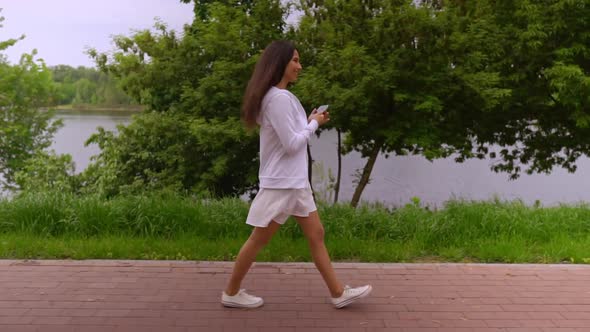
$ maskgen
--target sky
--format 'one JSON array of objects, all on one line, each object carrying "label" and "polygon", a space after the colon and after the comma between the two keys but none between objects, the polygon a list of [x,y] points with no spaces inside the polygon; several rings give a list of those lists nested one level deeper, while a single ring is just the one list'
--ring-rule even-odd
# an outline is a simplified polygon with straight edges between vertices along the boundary
[{"label": "sky", "polygon": [[37,58],[42,58],[48,66],[62,65],[94,67],[94,63],[84,51],[90,47],[102,52],[113,50],[112,35],[129,35],[135,30],[152,29],[156,16],[171,29],[181,32],[183,25],[193,21],[193,4],[183,4],[178,0],[0,0],[1,15],[5,18],[0,29],[0,41],[25,35],[25,39],[4,51],[10,63],[17,63],[23,53],[29,53],[36,48],[38,52]]}]

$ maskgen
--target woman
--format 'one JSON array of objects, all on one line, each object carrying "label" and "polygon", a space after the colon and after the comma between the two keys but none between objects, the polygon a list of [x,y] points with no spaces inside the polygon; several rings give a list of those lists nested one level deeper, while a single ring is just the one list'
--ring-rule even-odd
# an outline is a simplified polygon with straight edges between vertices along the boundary
[{"label": "woman", "polygon": [[299,61],[299,55],[293,44],[287,41],[276,41],[267,46],[257,64],[247,87],[242,108],[242,117],[248,127],[260,126],[260,167],[259,171],[260,189],[251,206],[246,223],[255,227],[249,238],[242,247],[237,257],[231,278],[222,296],[222,304],[229,307],[255,308],[263,305],[263,299],[248,294],[239,286],[254,261],[258,253],[268,242],[290,215],[294,216],[307,238],[314,262],[328,287],[335,307],[340,308],[368,295],[372,289],[370,285],[354,288],[342,285],[335,275],[324,241],[324,231],[315,205],[307,176],[308,163],[307,156],[307,142],[318,127],[329,121],[329,112],[318,114],[315,109],[308,118],[298,99],[287,90],[287,86],[296,80],[302,67]]}]

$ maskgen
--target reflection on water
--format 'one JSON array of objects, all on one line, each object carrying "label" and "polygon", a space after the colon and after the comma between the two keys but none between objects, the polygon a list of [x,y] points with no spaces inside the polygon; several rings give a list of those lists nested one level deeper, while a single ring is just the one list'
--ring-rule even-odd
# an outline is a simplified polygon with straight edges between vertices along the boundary
[{"label": "reflection on water", "polygon": [[[408,203],[412,197],[419,197],[424,204],[440,206],[443,202],[452,198],[461,198],[471,200],[487,200],[496,196],[508,200],[521,199],[529,205],[538,200],[545,205],[554,205],[560,203],[576,203],[590,200],[590,158],[581,158],[578,162],[578,171],[572,175],[561,169],[557,169],[551,174],[523,175],[515,181],[509,181],[507,174],[497,174],[490,171],[488,160],[470,160],[461,164],[456,163],[451,159],[442,159],[431,162],[420,156],[394,156],[386,159],[381,155],[375,164],[370,183],[364,191],[362,199],[366,201],[378,201],[397,206]],[[61,111],[56,116],[64,121],[64,126],[56,135],[53,147],[58,153],[70,153],[75,161],[77,171],[83,170],[88,164],[90,156],[99,152],[97,146],[84,147],[84,143],[99,125],[112,131],[119,124],[128,123],[133,112],[79,112]],[[314,188],[325,196],[329,196],[325,188],[328,184],[328,168],[335,176],[337,164],[336,146],[337,141],[335,132],[324,132],[319,139],[314,137],[311,143],[312,156],[316,160],[314,180]],[[355,172],[364,166],[366,161],[360,158],[360,154],[353,152],[343,157],[342,172],[343,176],[340,195],[340,201],[350,201],[354,191]]]}]

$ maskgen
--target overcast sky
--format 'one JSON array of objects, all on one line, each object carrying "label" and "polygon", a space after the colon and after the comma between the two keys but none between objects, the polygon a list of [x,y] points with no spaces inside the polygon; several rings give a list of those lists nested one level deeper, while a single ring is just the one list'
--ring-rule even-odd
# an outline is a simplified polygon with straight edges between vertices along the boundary
[{"label": "overcast sky", "polygon": [[184,24],[192,22],[193,17],[192,4],[184,4],[177,0],[0,0],[1,16],[6,17],[0,32],[0,41],[18,37],[25,33],[26,38],[4,51],[11,63],[17,63],[22,53],[30,53],[35,47],[38,51],[38,58],[43,58],[47,65],[67,64],[73,66],[95,66],[92,61],[84,52],[89,46],[101,52],[112,50],[111,36],[119,34],[129,35],[134,30],[152,28],[157,16],[171,28],[180,32]]}]

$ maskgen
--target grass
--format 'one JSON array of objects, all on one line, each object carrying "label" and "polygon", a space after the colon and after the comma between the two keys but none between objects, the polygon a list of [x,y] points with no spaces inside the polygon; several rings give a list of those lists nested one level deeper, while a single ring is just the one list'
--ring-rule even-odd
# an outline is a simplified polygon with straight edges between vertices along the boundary
[{"label": "grass", "polygon": [[[248,210],[248,204],[238,199],[205,200],[172,194],[155,194],[121,197],[106,200],[96,196],[78,196],[61,193],[36,193],[0,200],[0,258],[59,258],[88,259],[92,258],[141,259],[233,260],[252,229],[244,223]],[[354,209],[346,205],[327,206],[319,204],[319,210],[326,232],[326,244],[334,261],[391,262],[439,262],[574,263],[590,263],[590,209],[587,205],[548,207],[529,207],[518,201],[462,202],[453,200],[437,211],[419,207],[416,202],[394,210],[376,206],[364,206]],[[296,222],[290,220],[257,258],[261,261],[311,261],[307,244]]]}]

